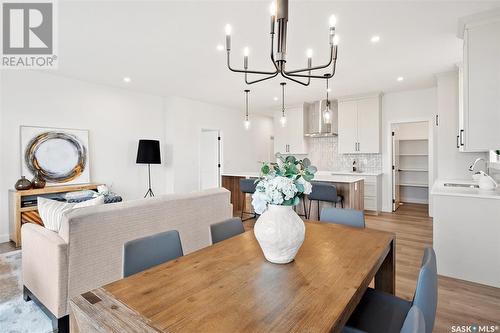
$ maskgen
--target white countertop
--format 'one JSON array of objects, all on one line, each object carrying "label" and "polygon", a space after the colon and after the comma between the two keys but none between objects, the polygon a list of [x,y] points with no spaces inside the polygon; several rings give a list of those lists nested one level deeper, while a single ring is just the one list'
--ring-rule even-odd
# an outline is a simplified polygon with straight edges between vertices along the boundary
[{"label": "white countertop", "polygon": [[327,173],[337,175],[344,175],[363,176],[379,176],[383,174],[382,172],[364,172],[336,171],[318,171],[322,173]]},{"label": "white countertop", "polygon": [[451,183],[468,184],[470,185],[479,183],[473,181],[469,179],[465,180],[464,179],[458,180],[442,180],[440,179],[435,182],[432,187],[431,194],[434,195],[452,196],[469,197],[481,198],[490,199],[500,199],[500,187],[495,190],[485,190],[477,188],[463,187],[445,187],[443,183]]},{"label": "white countertop", "polygon": [[[364,179],[363,177],[358,176],[358,177],[348,174],[334,175],[329,172],[324,172],[318,171],[315,175],[313,181],[320,181],[340,183],[354,183]],[[241,177],[250,178],[259,177],[259,173],[255,172],[226,172],[221,175],[224,176]]]},{"label": "white countertop", "polygon": [[256,178],[260,176],[259,172],[225,172],[221,174],[222,176],[239,177],[252,178]]},{"label": "white countertop", "polygon": [[337,175],[318,173],[320,172],[316,173],[314,178],[313,181],[320,181],[338,183],[353,183],[364,180],[364,178],[363,177],[359,177],[346,175]]}]

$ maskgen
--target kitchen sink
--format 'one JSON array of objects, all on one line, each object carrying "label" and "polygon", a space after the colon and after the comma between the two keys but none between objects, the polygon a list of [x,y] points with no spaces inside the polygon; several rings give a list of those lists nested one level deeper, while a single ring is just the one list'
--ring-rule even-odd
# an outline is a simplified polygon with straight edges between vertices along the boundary
[{"label": "kitchen sink", "polygon": [[457,183],[444,183],[444,186],[447,187],[452,187],[469,188],[479,188],[479,185],[475,184],[471,184]]}]

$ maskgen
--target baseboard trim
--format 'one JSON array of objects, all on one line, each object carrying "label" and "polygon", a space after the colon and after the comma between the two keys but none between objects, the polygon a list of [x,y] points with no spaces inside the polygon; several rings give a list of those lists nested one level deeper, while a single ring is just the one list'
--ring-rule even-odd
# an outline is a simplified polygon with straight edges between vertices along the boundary
[{"label": "baseboard trim", "polygon": [[9,234],[2,234],[4,235],[0,235],[0,243],[8,242],[10,241]]},{"label": "baseboard trim", "polygon": [[400,202],[405,203],[409,203],[424,204],[428,204],[428,199],[410,198],[401,198]]}]

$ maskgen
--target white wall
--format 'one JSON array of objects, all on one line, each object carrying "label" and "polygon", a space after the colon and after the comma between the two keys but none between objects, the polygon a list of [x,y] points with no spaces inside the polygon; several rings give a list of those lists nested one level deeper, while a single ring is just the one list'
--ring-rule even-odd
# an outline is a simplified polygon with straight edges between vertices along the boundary
[{"label": "white wall", "polygon": [[200,138],[202,129],[216,129],[221,131],[222,145],[222,172],[255,172],[259,170],[259,161],[267,161],[271,159],[272,155],[270,140],[273,132],[272,118],[250,114],[251,127],[247,132],[243,126],[243,109],[239,112],[221,107],[179,97],[167,97],[165,107],[167,113],[166,124],[168,151],[173,160],[168,165],[167,188],[174,192],[187,192],[199,189],[200,162]]},{"label": "white wall", "polygon": [[127,199],[141,198],[147,190],[147,167],[135,163],[138,140],[142,138],[157,139],[162,142],[163,165],[151,166],[154,194],[191,191],[199,189],[199,153],[201,129],[221,129],[223,138],[223,170],[228,172],[257,171],[259,160],[269,160],[271,152],[272,119],[268,117],[251,115],[252,127],[248,132],[243,129],[243,110],[231,110],[182,98],[153,96],[39,72],[15,71],[1,72],[0,147],[0,243],[8,239],[8,213],[7,194],[20,176],[20,154],[19,125],[89,129],[91,181],[111,185],[112,189]]},{"label": "white wall", "polygon": [[[383,95],[382,100],[382,145],[383,167],[382,190],[383,194],[382,211],[392,211],[392,172],[391,168],[392,164],[391,157],[391,124],[405,122],[428,121],[429,126],[432,127],[432,123],[436,110],[436,88],[430,88],[426,89],[389,93]],[[428,133],[432,132],[430,128]]]},{"label": "white wall", "polygon": [[[162,98],[89,83],[38,72],[14,71],[2,73],[2,124],[0,136],[3,143],[0,147],[1,164],[3,169],[0,180],[0,210],[0,240],[4,240],[5,236],[8,232],[7,193],[20,176],[20,154],[19,125],[85,129],[89,130],[89,146],[91,181],[110,185],[112,189],[127,199],[142,197],[147,188],[147,170],[145,166],[135,164],[138,139],[143,138],[164,140],[164,116]],[[156,193],[165,193],[165,166],[152,166],[152,174]]]}]

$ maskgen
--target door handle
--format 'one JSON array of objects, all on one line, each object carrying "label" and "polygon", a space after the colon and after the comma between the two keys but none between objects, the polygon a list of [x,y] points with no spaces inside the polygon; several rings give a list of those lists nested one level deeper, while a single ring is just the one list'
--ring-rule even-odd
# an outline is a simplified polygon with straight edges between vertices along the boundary
[{"label": "door handle", "polygon": [[457,148],[460,148],[459,137],[459,135],[457,135],[456,138],[456,144]]},{"label": "door handle", "polygon": [[463,135],[464,131],[465,130],[461,129],[459,134],[459,138],[460,146],[464,146],[463,139]]}]

